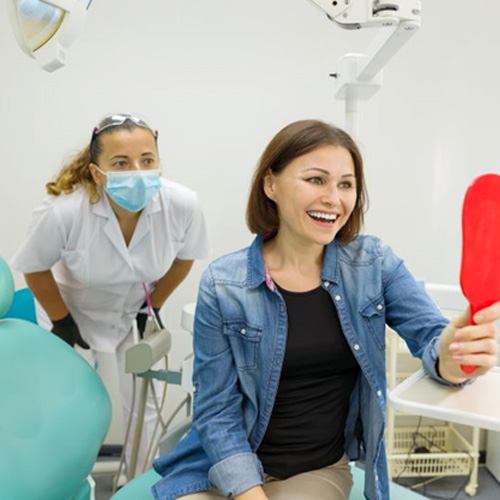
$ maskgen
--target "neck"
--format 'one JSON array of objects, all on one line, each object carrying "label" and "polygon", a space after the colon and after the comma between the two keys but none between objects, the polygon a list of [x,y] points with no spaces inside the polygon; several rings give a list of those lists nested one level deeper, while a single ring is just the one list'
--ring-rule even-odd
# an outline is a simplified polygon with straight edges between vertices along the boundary
[{"label": "neck", "polygon": [[264,245],[264,256],[266,263],[271,270],[294,270],[300,273],[309,274],[312,269],[321,269],[324,249],[324,245],[311,243],[310,241],[305,241],[288,235],[283,231],[279,231],[277,235]]}]

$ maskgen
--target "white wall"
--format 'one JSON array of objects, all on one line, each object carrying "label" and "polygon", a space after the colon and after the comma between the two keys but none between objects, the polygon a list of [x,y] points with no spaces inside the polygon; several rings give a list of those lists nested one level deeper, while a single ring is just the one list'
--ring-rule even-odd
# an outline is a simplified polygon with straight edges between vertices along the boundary
[{"label": "white wall", "polygon": [[[206,214],[214,257],[247,244],[251,239],[243,221],[250,176],[263,147],[277,130],[292,120],[310,117],[323,119],[342,125],[342,104],[333,100],[333,83],[327,74],[334,71],[337,59],[346,51],[362,51],[374,35],[370,30],[354,33],[337,28],[306,0],[126,0],[95,0],[89,13],[85,34],[72,49],[67,67],[52,74],[45,73],[19,50],[9,27],[4,3],[0,3],[0,147],[1,169],[0,254],[9,259],[23,239],[32,211],[44,196],[43,184],[55,174],[65,157],[85,145],[96,122],[108,112],[127,111],[145,116],[160,132],[160,148],[166,175],[198,191]],[[423,1],[423,27],[386,69],[383,90],[362,108],[361,141],[365,156],[371,204],[366,230],[382,237],[401,254],[418,277],[434,282],[457,283],[460,258],[460,210],[464,189],[475,176],[487,171],[499,171],[497,144],[500,77],[498,64],[500,3],[489,0],[472,9],[470,2],[459,0]],[[178,326],[180,305],[194,300],[200,272],[206,263],[200,263],[166,308],[169,326]]]}]

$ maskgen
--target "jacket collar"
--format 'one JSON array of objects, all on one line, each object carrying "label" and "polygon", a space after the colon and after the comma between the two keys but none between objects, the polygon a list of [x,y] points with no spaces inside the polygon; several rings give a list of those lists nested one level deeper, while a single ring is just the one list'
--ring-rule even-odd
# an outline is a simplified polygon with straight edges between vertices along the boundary
[{"label": "jacket collar", "polygon": [[[265,282],[269,289],[274,290],[275,286],[263,258],[263,244],[265,239],[262,235],[258,235],[249,247],[247,263],[247,281],[249,288],[255,288]],[[322,281],[327,281],[338,284],[338,243],[335,239],[330,244],[326,245],[323,260],[321,275]]]},{"label": "jacket collar", "polygon": [[338,284],[339,280],[338,262],[339,248],[339,243],[334,239],[330,244],[326,245],[324,254],[322,267],[321,276],[322,281],[326,281]]},{"label": "jacket collar", "polygon": [[[249,288],[255,288],[264,282],[266,282],[266,266],[263,257],[263,245],[264,239],[262,235],[257,235],[257,236],[249,247],[247,262],[247,281]],[[267,285],[270,289],[273,289],[270,282],[270,276]]]}]

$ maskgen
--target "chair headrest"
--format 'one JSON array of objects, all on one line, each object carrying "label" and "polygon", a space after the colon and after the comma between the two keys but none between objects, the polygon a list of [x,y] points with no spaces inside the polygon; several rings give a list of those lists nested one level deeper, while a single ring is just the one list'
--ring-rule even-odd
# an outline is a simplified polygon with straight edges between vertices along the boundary
[{"label": "chair headrest", "polygon": [[6,261],[0,256],[0,318],[5,315],[11,306],[13,301],[14,295],[14,282],[12,274],[8,265]]}]

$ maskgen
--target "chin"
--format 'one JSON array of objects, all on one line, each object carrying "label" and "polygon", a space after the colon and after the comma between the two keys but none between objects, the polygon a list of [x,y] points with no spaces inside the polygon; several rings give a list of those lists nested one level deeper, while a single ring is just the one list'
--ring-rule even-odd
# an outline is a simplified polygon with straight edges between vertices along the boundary
[{"label": "chin", "polygon": [[330,244],[335,238],[336,237],[338,232],[336,231],[335,233],[322,235],[315,235],[315,237],[311,238],[316,244],[325,246],[326,245]]}]

